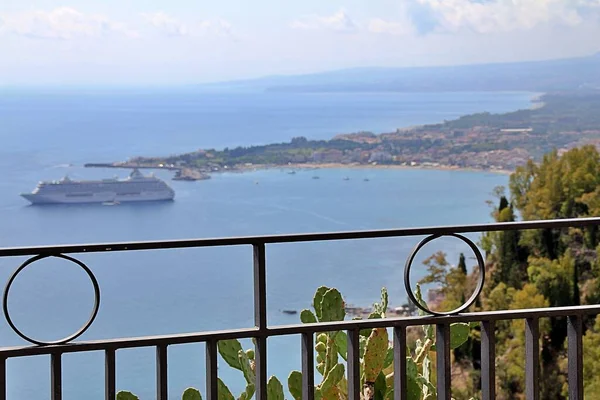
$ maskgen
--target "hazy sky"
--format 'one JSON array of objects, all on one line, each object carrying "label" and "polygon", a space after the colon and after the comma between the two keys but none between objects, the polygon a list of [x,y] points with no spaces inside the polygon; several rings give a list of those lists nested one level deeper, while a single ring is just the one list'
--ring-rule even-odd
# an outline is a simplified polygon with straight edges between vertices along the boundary
[{"label": "hazy sky", "polygon": [[459,64],[554,58],[591,54],[600,50],[600,0],[303,0],[299,1],[269,0],[0,0],[0,84],[170,84],[202,82],[276,74],[293,74],[361,66],[402,66]]}]

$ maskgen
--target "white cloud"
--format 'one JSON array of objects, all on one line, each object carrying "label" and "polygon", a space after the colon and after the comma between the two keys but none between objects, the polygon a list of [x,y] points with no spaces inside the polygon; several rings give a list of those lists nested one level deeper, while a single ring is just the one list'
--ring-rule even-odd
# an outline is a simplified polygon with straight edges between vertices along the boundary
[{"label": "white cloud", "polygon": [[396,35],[400,36],[409,35],[413,34],[415,30],[413,25],[409,21],[397,22],[388,21],[380,18],[374,18],[369,21],[368,26],[368,31],[373,33],[386,34]]},{"label": "white cloud", "polygon": [[427,11],[436,23],[435,30],[439,32],[455,32],[466,30],[481,33],[507,32],[533,29],[544,25],[573,27],[581,24],[585,19],[590,17],[590,11],[600,11],[600,0],[490,0],[486,1],[460,0],[416,0],[412,5],[420,7],[420,15]]},{"label": "white cloud", "polygon": [[61,7],[49,11],[41,10],[32,10],[13,13],[0,14],[0,33],[5,33],[32,38],[45,39],[61,39],[65,40],[82,37],[99,37],[111,34],[117,34],[129,37],[139,37],[138,32],[130,29],[122,23],[114,22],[101,15],[95,14],[85,14],[69,7]]},{"label": "white cloud", "polygon": [[234,31],[232,26],[228,21],[221,19],[216,19],[204,20],[190,23],[182,21],[163,12],[160,11],[151,13],[143,13],[141,14],[145,21],[162,33],[168,36],[187,36],[191,37],[202,36],[209,34],[232,37],[234,36]]},{"label": "white cloud", "polygon": [[143,13],[141,14],[145,21],[163,33],[170,36],[188,36],[190,33],[188,26],[184,23],[174,18],[163,12],[157,12],[153,13]]},{"label": "white cloud", "polygon": [[358,26],[348,15],[345,10],[342,9],[330,16],[323,16],[313,15],[304,17],[291,23],[291,27],[295,29],[305,29],[310,30],[321,29],[330,30],[338,32],[345,32],[350,33],[358,31]]}]

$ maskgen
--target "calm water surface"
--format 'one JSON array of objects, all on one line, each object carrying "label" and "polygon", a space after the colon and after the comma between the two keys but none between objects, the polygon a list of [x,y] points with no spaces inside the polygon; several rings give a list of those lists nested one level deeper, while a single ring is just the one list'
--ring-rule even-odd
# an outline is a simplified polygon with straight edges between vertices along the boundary
[{"label": "calm water surface", "polygon": [[[73,178],[101,178],[126,172],[82,169],[83,162],[120,160],[135,155],[169,154],[201,148],[243,145],[289,140],[293,136],[328,138],[337,133],[365,130],[384,132],[403,126],[440,121],[475,111],[506,111],[529,106],[529,93],[355,94],[308,95],[286,94],[202,95],[191,92],[102,92],[72,93],[8,91],[0,94],[0,240],[1,246],[183,238],[387,228],[490,221],[486,203],[494,186],[506,184],[506,176],[475,172],[365,169],[301,171],[292,176],[281,170],[216,175],[206,182],[170,182],[177,194],[173,203],[135,205],[30,207],[17,194],[31,190],[39,179],[58,179],[67,173]],[[79,255],[95,272],[102,289],[102,302],[97,321],[81,339],[90,339],[188,332],[210,329],[247,327],[252,325],[252,249],[248,247]],[[381,286],[388,287],[393,306],[405,302],[401,271],[407,255],[419,238],[409,238],[267,246],[269,324],[296,323],[299,317],[282,314],[280,310],[308,308],[316,287],[324,284],[338,287],[351,304],[368,305],[377,299]],[[24,272],[13,285],[9,306],[16,322],[27,334],[49,340],[69,334],[85,321],[92,302],[92,290],[84,274],[63,261],[42,261]],[[102,353],[64,356],[64,399],[103,399],[103,357]],[[46,356],[8,361],[8,394],[10,399],[49,399],[49,360]],[[118,388],[133,390],[144,399],[154,399],[154,350],[119,350],[117,358]],[[169,347],[169,385],[174,397],[188,386],[204,387],[204,353],[201,344]],[[300,369],[299,338],[274,338],[269,341],[269,371],[284,380],[291,369]],[[439,249],[446,250],[452,262],[465,247],[449,239],[424,249],[424,257]],[[243,376],[223,367],[219,372],[236,394],[242,390]],[[23,258],[0,259],[0,282],[4,282]],[[2,346],[23,344],[1,319],[0,342]]]}]

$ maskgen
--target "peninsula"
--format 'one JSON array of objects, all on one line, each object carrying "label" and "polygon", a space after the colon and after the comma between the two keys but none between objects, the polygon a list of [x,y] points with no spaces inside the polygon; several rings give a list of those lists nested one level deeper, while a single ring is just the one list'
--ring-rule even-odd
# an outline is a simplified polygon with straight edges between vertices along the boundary
[{"label": "peninsula", "polygon": [[330,140],[310,140],[304,137],[297,137],[288,142],[246,147],[215,149],[199,149],[189,153],[159,157],[135,157],[126,161],[107,164],[85,164],[90,167],[145,168],[171,169],[177,171],[175,179],[190,180],[206,179],[210,173],[225,171],[241,171],[250,169],[289,166],[293,168],[335,166],[373,166],[463,169],[472,169],[496,171],[510,171],[531,159],[538,160],[546,153],[554,149],[562,151],[588,144],[600,146],[600,90],[594,89],[550,93],[540,96],[532,108],[503,114],[478,113],[437,124],[398,129],[394,132],[379,134],[360,132],[337,135]]}]

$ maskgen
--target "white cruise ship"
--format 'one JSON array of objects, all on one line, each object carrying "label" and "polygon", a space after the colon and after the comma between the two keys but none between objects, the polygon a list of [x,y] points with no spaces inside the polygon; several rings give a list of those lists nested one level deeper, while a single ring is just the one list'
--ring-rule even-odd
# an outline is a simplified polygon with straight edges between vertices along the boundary
[{"label": "white cruise ship", "polygon": [[40,182],[32,193],[27,193],[20,195],[34,204],[66,204],[89,203],[108,203],[112,204],[130,202],[157,201],[174,200],[174,191],[162,180],[153,176],[145,176],[135,168],[127,179],[112,179],[81,181],[70,180],[67,176],[59,181]]}]

